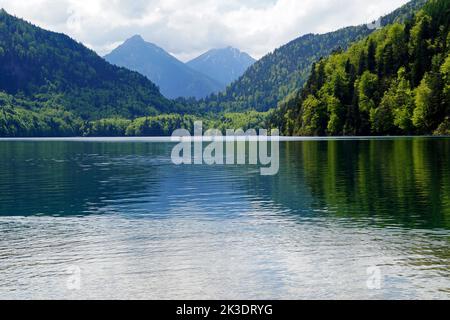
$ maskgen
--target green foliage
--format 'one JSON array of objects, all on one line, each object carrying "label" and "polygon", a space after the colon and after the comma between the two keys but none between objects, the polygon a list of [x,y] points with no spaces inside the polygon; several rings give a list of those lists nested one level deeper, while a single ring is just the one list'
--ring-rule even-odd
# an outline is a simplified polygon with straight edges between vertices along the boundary
[{"label": "green foliage", "polygon": [[183,129],[193,130],[193,125],[197,118],[189,115],[185,116],[179,115],[160,115],[162,116],[148,117],[144,117],[136,119],[126,128],[126,136],[170,136],[175,130],[179,129]]},{"label": "green foliage", "polygon": [[296,102],[285,103],[279,110],[285,117],[271,118],[276,123],[280,123],[285,134],[295,133],[306,135],[341,135],[430,134],[437,130],[443,132],[448,124],[445,120],[450,116],[450,59],[449,54],[450,2],[443,0],[430,0],[420,12],[411,20],[403,24],[398,23],[385,27],[353,45],[346,52],[336,52],[328,58],[320,60],[313,68],[309,79],[301,93],[295,97]]},{"label": "green foliage", "polygon": [[394,121],[394,125],[401,129],[404,133],[409,133],[413,132],[413,126],[412,119],[414,108],[414,98],[410,83],[406,77],[406,72],[404,68],[401,68],[398,73],[398,77],[396,82],[394,82],[392,87],[385,95],[383,99],[382,104],[387,106],[389,109],[393,110],[395,118]]},{"label": "green foliage", "polygon": [[303,109],[302,120],[306,125],[301,128],[299,132],[302,135],[321,135],[323,132],[323,127],[326,120],[326,109],[322,103],[314,96],[310,95],[306,99],[303,103]]},{"label": "green foliage", "polygon": [[267,117],[267,113],[260,113],[253,111],[243,113],[226,113],[222,114],[218,117],[201,117],[190,115],[181,115],[177,114],[163,115],[152,117],[145,117],[136,119],[126,128],[126,136],[170,136],[176,129],[186,129],[193,134],[194,130],[194,122],[199,121],[203,121],[203,130],[214,129],[219,129],[224,135],[226,130],[231,129],[242,129],[245,131],[250,128],[255,129],[266,129]]},{"label": "green foliage", "polygon": [[[443,93],[444,105],[446,106],[447,110],[446,109],[446,114],[450,114],[450,53],[447,57],[440,70],[443,77]],[[448,50],[450,50],[450,41],[449,43]],[[450,32],[449,35],[450,37]]]},{"label": "green foliage", "polygon": [[0,92],[0,137],[33,137],[72,136],[80,135],[80,129],[83,122],[71,113],[55,106],[55,108],[50,108],[44,105],[42,105],[38,112],[29,110],[30,102],[18,99]]},{"label": "green foliage", "polygon": [[415,24],[410,32],[410,39],[409,43],[410,53],[412,60],[410,65],[411,69],[411,74],[413,85],[418,85],[423,77],[426,71],[430,68],[430,63],[431,49],[428,36],[431,31],[431,17],[427,15],[425,11],[420,11],[417,15],[415,20]]},{"label": "green foliage", "polygon": [[379,135],[383,135],[391,133],[393,129],[394,125],[394,120],[393,111],[388,104],[383,104],[376,108],[372,108],[370,111],[370,119],[372,131],[375,134]]},{"label": "green foliage", "polygon": [[426,74],[418,88],[416,90],[416,94],[415,98],[416,106],[413,116],[413,124],[417,127],[424,130],[428,130],[431,126],[428,120],[428,116],[431,112],[432,104],[433,90],[431,87],[430,75]]},{"label": "green foliage", "polygon": [[103,119],[96,121],[92,122],[84,128],[84,132],[83,135],[90,136],[125,136],[127,129],[133,121],[125,119],[117,118],[111,118],[109,119]]},{"label": "green foliage", "polygon": [[434,135],[443,136],[450,136],[450,117],[447,117],[439,126],[437,130],[434,133]]},{"label": "green foliage", "polygon": [[376,102],[379,98],[378,86],[379,82],[378,75],[374,74],[369,71],[365,71],[362,75],[360,79],[356,81],[357,92],[358,94],[359,107],[360,111],[369,113],[368,112],[376,106]]},{"label": "green foliage", "polygon": [[242,113],[225,113],[218,116],[202,116],[175,114],[157,115],[137,118],[133,120],[116,117],[90,121],[84,120],[76,114],[66,111],[54,101],[45,100],[42,102],[30,101],[26,99],[22,99],[0,92],[0,137],[41,137],[64,136],[90,136],[94,137],[111,136],[170,136],[175,130],[184,128],[193,133],[195,121],[202,121],[205,129],[218,129],[225,133],[226,129],[267,129],[268,113],[260,113],[253,111]]}]

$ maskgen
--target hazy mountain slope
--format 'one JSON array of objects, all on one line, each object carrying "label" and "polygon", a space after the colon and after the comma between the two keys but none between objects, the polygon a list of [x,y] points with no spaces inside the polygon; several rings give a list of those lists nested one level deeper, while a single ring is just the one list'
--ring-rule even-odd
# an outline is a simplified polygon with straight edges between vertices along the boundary
[{"label": "hazy mountain slope", "polygon": [[173,103],[163,97],[156,86],[142,75],[110,64],[89,49],[65,35],[47,31],[8,14],[4,10],[0,10],[0,90],[13,95],[19,94],[32,100],[39,101],[49,100],[87,119],[106,117],[116,115],[127,117],[132,117],[159,112],[168,112],[173,110]]},{"label": "hazy mountain slope", "polygon": [[104,57],[110,63],[136,71],[144,75],[159,86],[162,94],[169,98],[187,97],[204,98],[212,93],[220,91],[223,86],[222,84],[190,68],[180,61],[159,47],[151,43],[146,42],[139,36],[134,36],[126,41],[120,46]]},{"label": "hazy mountain slope", "polygon": [[[308,34],[294,40],[262,58],[250,67],[239,80],[233,83],[225,92],[209,97],[202,102],[202,107],[208,110],[228,110],[239,111],[253,109],[260,111],[265,111],[276,107],[278,103],[303,86],[309,76],[311,65],[322,57],[326,57],[339,48],[346,50],[350,44],[365,37],[375,30],[362,26],[349,27],[325,34],[318,35],[314,34]],[[409,17],[427,1],[425,0],[414,0],[390,14],[382,18],[381,23],[383,25]]]},{"label": "hazy mountain slope", "polygon": [[230,47],[220,49],[213,49],[188,62],[187,65],[193,69],[198,71],[223,84],[223,89],[234,81],[241,77],[244,73],[256,60],[246,53],[242,52],[237,49]]}]

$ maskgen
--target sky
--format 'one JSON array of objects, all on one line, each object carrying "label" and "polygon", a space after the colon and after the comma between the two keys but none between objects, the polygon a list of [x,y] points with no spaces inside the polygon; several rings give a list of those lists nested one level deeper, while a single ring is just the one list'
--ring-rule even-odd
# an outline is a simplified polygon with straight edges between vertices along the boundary
[{"label": "sky", "polygon": [[103,56],[132,36],[138,34],[148,41],[156,44],[183,61],[187,61],[211,49],[232,46],[248,53],[257,59],[299,36],[309,33],[323,33],[336,30],[342,27],[370,22],[408,2],[407,0],[228,0],[39,0],[0,0],[0,7],[10,13],[49,30],[64,33],[81,42]]}]

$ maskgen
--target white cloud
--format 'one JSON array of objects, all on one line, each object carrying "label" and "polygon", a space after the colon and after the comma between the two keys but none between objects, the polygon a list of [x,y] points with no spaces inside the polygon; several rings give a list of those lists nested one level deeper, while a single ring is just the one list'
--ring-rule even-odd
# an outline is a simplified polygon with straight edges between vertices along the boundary
[{"label": "white cloud", "polygon": [[247,52],[258,58],[297,37],[307,33],[321,33],[335,30],[341,27],[360,24],[372,21],[409,1],[407,0],[378,0],[375,5],[372,0],[132,0],[0,0],[0,6],[9,12],[50,30],[66,33],[104,55],[124,40],[135,34],[141,34],[146,40],[157,44],[183,60],[189,59],[209,49],[231,45]]}]

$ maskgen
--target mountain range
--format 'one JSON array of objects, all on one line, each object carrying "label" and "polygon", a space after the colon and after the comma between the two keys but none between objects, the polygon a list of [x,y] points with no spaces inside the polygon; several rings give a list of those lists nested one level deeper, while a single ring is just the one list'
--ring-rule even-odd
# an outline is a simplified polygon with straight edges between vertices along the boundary
[{"label": "mountain range", "polygon": [[186,64],[180,61],[163,49],[152,43],[145,41],[141,36],[137,35],[129,39],[109,54],[103,57],[109,62],[115,65],[129,69],[140,73],[159,86],[161,93],[168,98],[174,99],[179,97],[190,98],[202,98],[225,89],[227,85],[242,75],[245,71],[254,61],[248,54],[242,53],[238,50],[233,48],[220,49],[212,50]]}]

